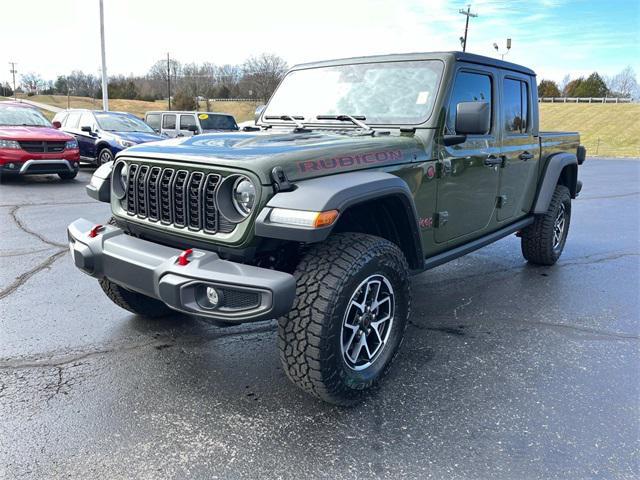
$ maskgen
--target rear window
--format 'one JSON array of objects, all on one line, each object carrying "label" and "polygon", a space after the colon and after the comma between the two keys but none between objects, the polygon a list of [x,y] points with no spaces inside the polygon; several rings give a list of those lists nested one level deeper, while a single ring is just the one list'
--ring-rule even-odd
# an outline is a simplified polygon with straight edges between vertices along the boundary
[{"label": "rear window", "polygon": [[156,131],[160,129],[160,119],[161,115],[159,114],[148,114],[146,117],[146,123],[152,128]]}]

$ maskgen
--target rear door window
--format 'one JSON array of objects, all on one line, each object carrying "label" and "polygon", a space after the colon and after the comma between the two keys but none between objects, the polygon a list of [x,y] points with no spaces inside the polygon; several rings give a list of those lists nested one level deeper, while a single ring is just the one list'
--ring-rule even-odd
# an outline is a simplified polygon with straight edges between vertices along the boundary
[{"label": "rear door window", "polygon": [[146,118],[146,122],[150,127],[156,131],[160,131],[160,121],[161,115],[159,114],[148,114]]},{"label": "rear door window", "polygon": [[188,131],[189,126],[193,126],[197,125],[196,120],[194,115],[180,115],[180,130]]},{"label": "rear door window", "polygon": [[166,114],[163,116],[162,127],[163,129],[174,130],[175,130],[176,126],[176,115],[174,114]]},{"label": "rear door window", "polygon": [[504,120],[504,129],[509,134],[517,134],[526,133],[528,128],[529,101],[528,84],[523,81],[509,78],[505,78],[503,86],[504,98],[503,104]]},{"label": "rear door window", "polygon": [[492,111],[491,117],[493,118],[492,91],[492,83],[490,75],[462,71],[457,74],[448,108],[446,127],[448,133],[455,134],[455,124],[457,104],[461,102],[484,102],[489,103]]}]

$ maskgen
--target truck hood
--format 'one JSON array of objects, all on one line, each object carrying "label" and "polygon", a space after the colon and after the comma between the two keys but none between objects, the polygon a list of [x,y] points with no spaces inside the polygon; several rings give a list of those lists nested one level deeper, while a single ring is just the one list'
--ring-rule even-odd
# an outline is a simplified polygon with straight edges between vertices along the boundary
[{"label": "truck hood", "polygon": [[177,138],[132,147],[123,152],[122,156],[162,159],[179,162],[199,163],[248,170],[258,175],[263,184],[271,183],[270,172],[276,166],[282,167],[291,181],[368,168],[378,168],[426,159],[425,150],[419,137],[400,135],[360,135],[316,130],[298,134],[290,131],[275,131],[220,133]]},{"label": "truck hood", "polygon": [[13,126],[0,126],[0,138],[9,140],[24,141],[64,141],[73,140],[72,136],[54,128],[46,127]]}]

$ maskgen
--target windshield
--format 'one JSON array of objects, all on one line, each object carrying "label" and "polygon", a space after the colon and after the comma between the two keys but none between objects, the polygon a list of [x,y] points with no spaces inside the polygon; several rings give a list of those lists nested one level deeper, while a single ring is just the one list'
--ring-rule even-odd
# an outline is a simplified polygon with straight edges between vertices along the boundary
[{"label": "windshield", "polygon": [[51,127],[51,124],[38,110],[30,108],[10,107],[2,107],[0,110],[0,125],[5,126],[28,126]]},{"label": "windshield", "polygon": [[289,115],[304,116],[304,122],[316,122],[317,115],[347,115],[366,118],[366,124],[418,124],[427,120],[431,114],[444,64],[437,60],[358,64],[312,68],[290,72],[285,78],[272,97],[263,117]]},{"label": "windshield", "polygon": [[202,130],[238,130],[238,127],[233,117],[228,115],[202,114],[198,116]]},{"label": "windshield", "polygon": [[95,116],[101,129],[109,131],[128,132],[136,132],[155,133],[154,130],[141,120],[131,115],[102,113],[96,113]]}]

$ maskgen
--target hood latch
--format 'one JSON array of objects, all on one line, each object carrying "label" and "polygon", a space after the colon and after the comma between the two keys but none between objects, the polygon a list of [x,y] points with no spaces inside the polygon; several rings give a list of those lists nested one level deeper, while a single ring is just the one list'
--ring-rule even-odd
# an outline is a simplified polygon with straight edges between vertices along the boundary
[{"label": "hood latch", "polygon": [[288,191],[293,190],[293,186],[288,179],[282,167],[276,166],[271,170],[271,175],[273,182],[274,189],[276,193],[284,191]]}]

